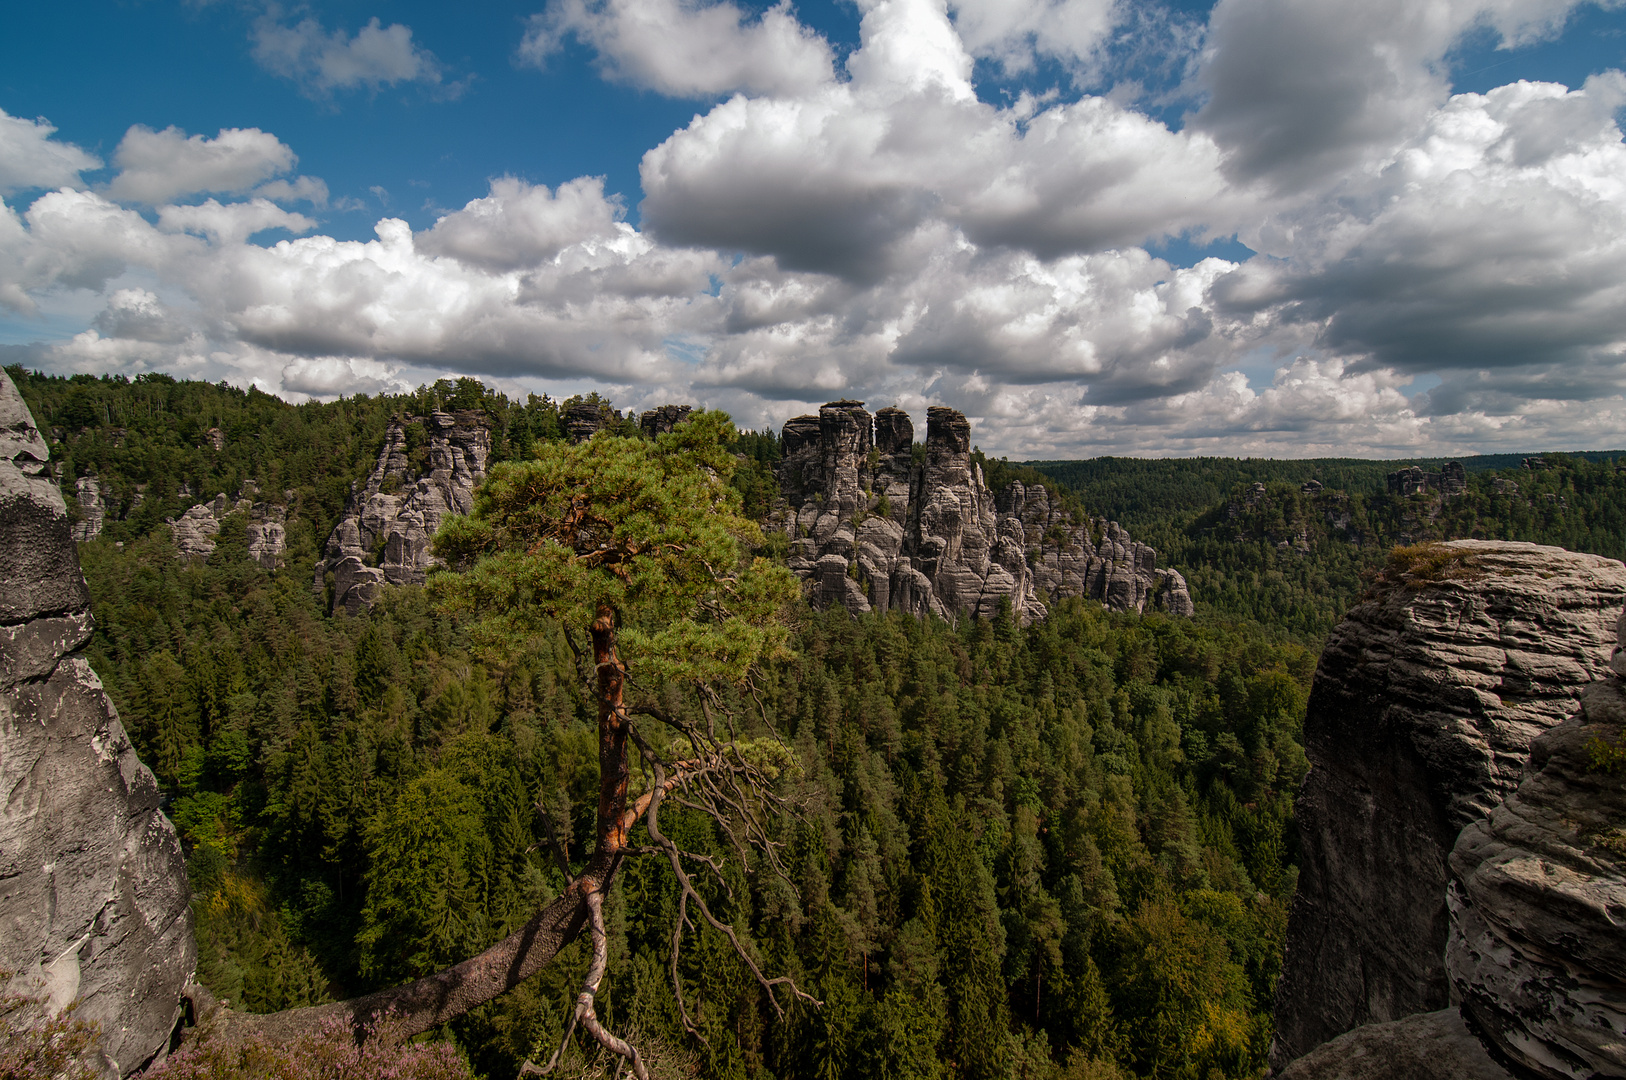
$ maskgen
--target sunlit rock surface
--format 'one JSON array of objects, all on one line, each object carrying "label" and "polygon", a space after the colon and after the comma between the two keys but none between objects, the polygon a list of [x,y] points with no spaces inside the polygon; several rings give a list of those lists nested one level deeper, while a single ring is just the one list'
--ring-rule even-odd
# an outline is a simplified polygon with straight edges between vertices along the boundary
[{"label": "sunlit rock surface", "polygon": [[373,604],[384,584],[422,584],[435,560],[429,548],[442,519],[448,514],[469,512],[473,505],[473,491],[484,478],[491,449],[490,432],[483,415],[475,410],[392,421],[376,464],[368,478],[355,486],[344,513],[327,542],[323,560],[317,564],[315,587],[322,591],[326,573],[333,573],[334,606],[355,613]]},{"label": "sunlit rock surface", "polygon": [[[1455,994],[1478,1031],[1519,1068],[1555,1080],[1626,1075],[1626,772],[1595,768],[1594,752],[1600,745],[1619,746],[1626,726],[1626,687],[1612,671],[1584,691],[1578,713],[1533,741],[1528,767],[1518,789],[1488,817],[1465,827],[1450,856],[1450,931],[1445,960]],[[1616,649],[1615,665],[1625,667],[1626,653]]]}]

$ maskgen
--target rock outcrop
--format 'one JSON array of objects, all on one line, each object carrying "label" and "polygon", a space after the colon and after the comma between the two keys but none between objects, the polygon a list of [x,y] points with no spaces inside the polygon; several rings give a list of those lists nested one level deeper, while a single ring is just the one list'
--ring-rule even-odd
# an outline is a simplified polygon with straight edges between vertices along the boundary
[{"label": "rock outcrop", "polygon": [[684,421],[693,410],[693,406],[666,404],[644,412],[639,417],[639,427],[646,437],[652,439],[662,434],[671,432],[676,426]]},{"label": "rock outcrop", "polygon": [[166,1047],[196,961],[184,859],[174,829],[160,810],[157,782],[137,758],[102,684],[78,651],[92,632],[89,599],[61,494],[48,472],[46,447],[13,383],[0,372],[0,582],[0,789],[0,971],[10,972],[9,990],[46,999],[53,1010],[78,1000],[78,1018],[98,1022],[109,1075],[129,1074]]},{"label": "rock outcrop", "polygon": [[172,541],[180,558],[206,558],[214,552],[220,525],[220,518],[226,511],[227,503],[223,492],[212,502],[200,503],[188,508],[179,519],[169,519]]},{"label": "rock outcrop", "polygon": [[247,528],[247,552],[248,558],[267,570],[274,570],[282,567],[286,550],[287,538],[286,525],[287,505],[270,505],[263,503],[254,503],[250,510],[250,518]]},{"label": "rock outcrop", "polygon": [[282,567],[286,544],[287,502],[292,499],[293,492],[284,492],[284,505],[253,500],[258,490],[248,481],[236,500],[231,502],[223,492],[212,500],[189,507],[180,518],[168,520],[177,555],[182,558],[206,558],[213,554],[223,518],[230,513],[245,513],[248,517],[246,532],[248,557],[265,569],[274,570]]},{"label": "rock outcrop", "polygon": [[[334,574],[334,606],[354,614],[376,601],[383,584],[422,584],[434,560],[429,547],[443,517],[451,513],[468,513],[473,507],[473,490],[483,480],[491,450],[490,431],[481,412],[468,411],[399,419],[390,423],[376,466],[365,482],[355,485],[343,516],[327,541],[324,558],[316,566],[314,588],[324,591],[326,573]],[[421,430],[423,442],[417,447],[408,446]],[[414,449],[422,456],[414,461]]]},{"label": "rock outcrop", "polygon": [[109,492],[93,471],[77,480],[75,494],[80,519],[72,525],[72,538],[78,542],[89,541],[99,536],[105,523],[106,513],[106,500]]},{"label": "rock outcrop", "polygon": [[1417,1014],[1400,1020],[1363,1026],[1329,1041],[1274,1074],[1274,1080],[1512,1080],[1511,1074],[1492,1058],[1476,1036],[1468,1030],[1457,1008],[1448,1008],[1434,1012]]},{"label": "rock outcrop", "polygon": [[1276,1041],[1271,1058],[1278,1066],[1357,1026],[1440,1009],[1449,1003],[1445,968],[1447,856],[1463,827],[1484,817],[1515,788],[1533,739],[1568,716],[1581,689],[1606,669],[1616,640],[1615,618],[1626,599],[1626,567],[1613,560],[1528,544],[1459,540],[1432,548],[1410,573],[1393,571],[1371,599],[1352,610],[1328,638],[1308,701],[1305,741],[1312,768],[1299,794],[1300,873],[1276,1005]]},{"label": "rock outcrop", "polygon": [[1404,496],[1410,496],[1417,493],[1436,492],[1447,497],[1454,497],[1465,493],[1467,485],[1466,471],[1460,462],[1446,462],[1440,472],[1426,472],[1419,466],[1413,466],[1387,474],[1386,485],[1389,493]]},{"label": "rock outcrop", "polygon": [[565,408],[561,417],[561,423],[569,440],[573,443],[584,442],[603,428],[614,426],[620,422],[620,415],[606,402],[587,400],[577,402]]},{"label": "rock outcrop", "polygon": [[[1450,857],[1450,931],[1445,963],[1462,1009],[1483,1038],[1522,1071],[1551,1080],[1584,1080],[1604,1076],[1626,1076],[1626,774],[1596,765],[1593,752],[1600,747],[1621,747],[1626,728],[1626,689],[1617,673],[1626,670],[1626,653],[1617,649],[1613,671],[1584,690],[1579,713],[1533,741],[1528,769],[1517,790],[1489,816],[1464,828]],[[1621,645],[1626,647],[1626,619],[1621,620]]]},{"label": "rock outcrop", "polygon": [[778,478],[787,507],[768,523],[791,536],[790,568],[808,583],[816,604],[840,603],[855,614],[877,609],[952,617],[963,612],[991,618],[1006,599],[1023,624],[1044,616],[1051,601],[1068,596],[1092,596],[1114,610],[1144,610],[1150,603],[1185,616],[1195,610],[1181,574],[1155,568],[1155,550],[1132,540],[1115,522],[1077,522],[1052,500],[1046,488],[1015,483],[995,495],[971,455],[970,427],[965,415],[940,405],[928,408],[926,444],[916,449],[912,422],[904,410],[886,407],[872,417],[859,401],[841,400],[824,405],[817,416],[796,417],[784,424]]}]

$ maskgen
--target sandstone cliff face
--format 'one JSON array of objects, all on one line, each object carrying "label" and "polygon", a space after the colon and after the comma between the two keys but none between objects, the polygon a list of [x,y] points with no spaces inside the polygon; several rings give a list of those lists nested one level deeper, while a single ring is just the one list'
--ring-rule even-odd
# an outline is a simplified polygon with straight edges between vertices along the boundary
[{"label": "sandstone cliff face", "polygon": [[[1626,1075],[1626,775],[1592,768],[1594,739],[1617,745],[1626,729],[1626,687],[1613,672],[1584,690],[1579,713],[1534,740],[1529,766],[1518,789],[1487,818],[1469,825],[1461,834],[1450,857],[1450,933],[1445,959],[1453,988],[1480,1035],[1522,1070],[1554,1080]],[[1626,667],[1626,653],[1616,651],[1616,669]]]},{"label": "sandstone cliff face", "polygon": [[[316,565],[315,589],[324,590],[326,572],[334,575],[334,606],[354,614],[375,601],[383,584],[422,584],[433,561],[429,545],[444,516],[472,510],[474,488],[483,480],[491,450],[490,432],[479,412],[434,413],[427,417],[391,422],[376,466],[365,482],[354,489],[344,514],[328,540],[324,559]],[[407,424],[420,423],[426,434],[424,465],[416,467],[409,456]]]},{"label": "sandstone cliff face", "polygon": [[12,972],[10,989],[47,998],[57,1010],[78,998],[80,1018],[99,1022],[109,1073],[128,1074],[165,1047],[196,960],[184,860],[175,832],[161,811],[154,776],[138,761],[109,698],[78,650],[91,634],[89,599],[60,492],[46,470],[46,448],[13,384],[0,372],[0,582],[0,739],[0,970]]},{"label": "sandstone cliff face", "polygon": [[1183,578],[1176,571],[1155,569],[1155,551],[1134,541],[1113,522],[1074,523],[1042,488],[1014,483],[996,496],[971,458],[970,426],[964,414],[942,406],[930,407],[923,457],[916,461],[912,422],[905,411],[887,407],[871,417],[861,402],[844,400],[826,404],[817,416],[794,417],[783,428],[783,455],[777,473],[788,508],[776,521],[793,539],[789,567],[810,584],[815,604],[840,603],[855,614],[877,608],[951,617],[962,612],[990,618],[1006,598],[1023,624],[1045,616],[1049,602],[1068,596],[1092,596],[1114,610],[1143,610],[1153,602],[1175,614],[1190,615],[1194,609]]},{"label": "sandstone cliff face", "polygon": [[1297,802],[1302,864],[1276,1006],[1277,1041],[1271,1057],[1277,1066],[1354,1027],[1440,1009],[1449,1003],[1445,968],[1447,855],[1463,827],[1483,817],[1514,789],[1534,738],[1569,715],[1579,690],[1606,669],[1615,640],[1615,617],[1626,600],[1626,568],[1616,561],[1527,544],[1458,540],[1444,546],[1457,552],[1456,579],[1392,584],[1352,611],[1330,636],[1318,667],[1307,711],[1305,744],[1312,766]]}]

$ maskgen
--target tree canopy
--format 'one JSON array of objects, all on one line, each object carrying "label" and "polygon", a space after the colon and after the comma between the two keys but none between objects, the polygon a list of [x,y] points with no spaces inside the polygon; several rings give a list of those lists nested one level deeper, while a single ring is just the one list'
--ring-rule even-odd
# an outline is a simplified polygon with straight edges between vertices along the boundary
[{"label": "tree canopy", "polygon": [[539,619],[556,620],[567,629],[588,627],[606,607],[615,612],[619,648],[644,677],[692,682],[742,680],[753,663],[782,654],[789,631],[783,612],[798,593],[797,581],[784,567],[748,553],[763,542],[759,527],[741,513],[740,493],[728,483],[736,462],[726,448],[735,433],[726,413],[703,411],[654,440],[603,434],[576,445],[548,444],[531,460],[498,463],[478,491],[472,513],[446,519],[435,541],[435,552],[457,572],[436,575],[429,589],[449,610],[473,614],[472,635],[479,645],[498,650],[535,632]]}]

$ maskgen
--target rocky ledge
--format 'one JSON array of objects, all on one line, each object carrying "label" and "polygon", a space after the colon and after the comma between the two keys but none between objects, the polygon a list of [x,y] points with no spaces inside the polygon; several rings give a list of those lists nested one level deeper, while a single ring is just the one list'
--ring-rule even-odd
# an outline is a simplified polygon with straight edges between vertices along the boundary
[{"label": "rocky ledge", "polygon": [[891,609],[950,618],[963,612],[991,618],[1005,600],[1024,624],[1043,617],[1052,601],[1068,596],[1091,596],[1111,609],[1142,611],[1152,605],[1182,616],[1195,610],[1182,575],[1155,567],[1155,550],[1134,540],[1114,521],[1076,521],[1041,487],[1014,483],[995,495],[971,455],[970,424],[962,413],[942,406],[929,407],[926,443],[917,449],[908,413],[888,407],[871,416],[857,400],[826,403],[817,414],[794,418],[784,425],[778,477],[787,506],[766,524],[791,536],[790,568],[807,582],[816,605],[839,603],[855,614]]},{"label": "rocky ledge", "polygon": [[1616,618],[1626,600],[1626,568],[1617,561],[1528,544],[1458,540],[1427,549],[1410,570],[1393,569],[1371,599],[1352,610],[1330,635],[1315,676],[1307,711],[1305,741],[1312,767],[1297,800],[1302,870],[1290,920],[1275,1013],[1277,1033],[1271,1059],[1278,1066],[1353,1028],[1444,1008],[1450,999],[1445,968],[1447,856],[1463,827],[1484,818],[1517,784],[1533,739],[1571,714],[1581,689],[1607,670],[1616,640]]},{"label": "rocky ledge", "polygon": [[98,678],[78,651],[91,634],[90,602],[61,493],[49,475],[46,446],[10,378],[0,372],[0,582],[0,742],[0,936],[0,972],[11,973],[6,990],[45,999],[54,1012],[78,1000],[77,1018],[99,1023],[104,1066],[110,1075],[128,1075],[165,1048],[196,961],[184,859],[174,829],[159,808],[159,792],[152,774],[138,759]]},{"label": "rocky ledge", "polygon": [[1490,1056],[1478,1038],[1467,1028],[1457,1008],[1449,1008],[1430,1013],[1420,1013],[1400,1020],[1363,1026],[1329,1041],[1272,1075],[1275,1080],[1513,1080],[1510,1074]]},{"label": "rocky ledge", "polygon": [[[1517,790],[1488,817],[1464,828],[1450,856],[1450,931],[1445,963],[1462,1009],[1481,1036],[1521,1072],[1554,1080],[1626,1075],[1626,777],[1620,767],[1598,767],[1597,750],[1626,745],[1626,689],[1617,673],[1626,669],[1626,653],[1617,649],[1612,672],[1585,689],[1577,714],[1533,741],[1528,769]],[[1626,618],[1622,618],[1620,646],[1626,646]]]}]

